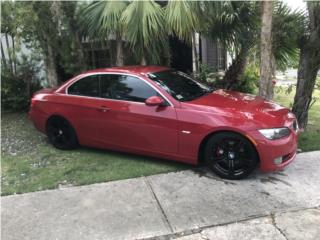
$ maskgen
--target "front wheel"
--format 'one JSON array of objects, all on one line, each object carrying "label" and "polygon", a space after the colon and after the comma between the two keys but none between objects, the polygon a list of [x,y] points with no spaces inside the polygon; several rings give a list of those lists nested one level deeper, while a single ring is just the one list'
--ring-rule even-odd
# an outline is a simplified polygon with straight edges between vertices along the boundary
[{"label": "front wheel", "polygon": [[53,145],[54,147],[64,150],[76,148],[78,144],[76,134],[73,128],[69,122],[63,118],[61,117],[53,117],[48,120],[46,129],[49,140]]},{"label": "front wheel", "polygon": [[212,171],[221,177],[226,179],[235,180],[244,178],[248,176],[257,166],[259,160],[257,152],[255,148],[251,142],[240,134],[229,132],[222,132],[214,135],[209,139],[206,145],[205,150],[205,161]]}]

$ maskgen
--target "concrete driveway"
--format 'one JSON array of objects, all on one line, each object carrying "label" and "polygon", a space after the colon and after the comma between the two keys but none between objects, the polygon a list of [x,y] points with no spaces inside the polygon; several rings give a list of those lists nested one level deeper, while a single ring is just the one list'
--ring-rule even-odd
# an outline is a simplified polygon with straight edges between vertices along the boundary
[{"label": "concrete driveway", "polygon": [[205,170],[192,170],[92,185],[3,197],[1,213],[2,217],[2,228],[1,235],[2,239],[11,240],[30,239],[34,240],[43,239],[49,240],[54,239],[70,240],[89,239],[162,239],[274,239],[320,239],[320,151],[298,154],[297,159],[282,172],[267,174],[255,173],[248,179],[240,181],[229,181],[220,179]]}]

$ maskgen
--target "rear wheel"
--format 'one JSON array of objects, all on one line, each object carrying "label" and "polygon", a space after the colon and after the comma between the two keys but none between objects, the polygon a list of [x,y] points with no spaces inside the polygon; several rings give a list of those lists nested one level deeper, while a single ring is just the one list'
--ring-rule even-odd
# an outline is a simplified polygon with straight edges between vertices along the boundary
[{"label": "rear wheel", "polygon": [[258,155],[256,150],[252,143],[244,137],[239,134],[230,132],[222,132],[214,135],[209,139],[206,145],[205,150],[205,161],[208,166],[218,175],[223,178],[229,179],[233,180],[240,179],[247,177],[257,166],[258,162]]},{"label": "rear wheel", "polygon": [[63,118],[61,117],[53,117],[48,120],[46,129],[49,140],[53,145],[54,147],[64,150],[76,148],[78,144],[76,134],[73,128],[69,122]]}]

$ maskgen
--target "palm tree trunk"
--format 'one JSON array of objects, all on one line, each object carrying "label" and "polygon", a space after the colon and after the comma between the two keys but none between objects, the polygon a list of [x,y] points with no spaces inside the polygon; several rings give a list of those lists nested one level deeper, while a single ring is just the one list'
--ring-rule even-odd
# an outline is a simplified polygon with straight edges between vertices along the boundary
[{"label": "palm tree trunk", "polygon": [[124,64],[123,48],[122,37],[120,34],[116,34],[116,66],[123,66]]},{"label": "palm tree trunk", "polygon": [[272,77],[272,34],[271,36],[272,28],[272,5],[273,7],[272,1],[262,1],[262,17],[261,40],[261,57],[260,74],[259,95],[266,99],[272,99],[273,94]]},{"label": "palm tree trunk", "polygon": [[232,63],[227,70],[223,79],[224,87],[224,88],[228,89],[232,89],[235,84],[240,81],[240,78],[243,74],[247,63],[248,49],[249,48],[241,48],[239,52],[235,58]]}]

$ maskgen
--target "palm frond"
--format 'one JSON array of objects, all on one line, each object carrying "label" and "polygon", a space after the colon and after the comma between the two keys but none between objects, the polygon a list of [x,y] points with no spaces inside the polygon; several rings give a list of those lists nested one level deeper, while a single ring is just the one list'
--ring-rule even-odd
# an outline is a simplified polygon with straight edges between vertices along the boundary
[{"label": "palm frond", "polygon": [[123,31],[124,26],[121,20],[121,16],[123,12],[130,2],[127,1],[100,1],[91,3],[88,7],[84,9],[83,14],[83,19],[84,19],[83,23],[87,30],[89,35],[97,37],[101,36],[104,37],[110,34],[117,34]]},{"label": "palm frond", "polygon": [[[155,59],[159,59],[160,51],[159,53],[159,48],[164,45],[166,40],[166,36],[164,28],[164,15],[163,10],[160,5],[153,1],[148,0],[146,1],[134,1],[130,3],[123,13],[121,20],[126,27],[126,39],[129,43],[131,47],[138,56],[145,56],[144,53],[150,53],[151,57]],[[150,52],[151,49],[155,52]]]},{"label": "palm frond", "polygon": [[301,11],[298,10],[292,11],[290,7],[286,4],[282,2],[277,2],[275,5],[273,15],[272,38],[272,48],[276,63],[278,69],[285,69],[289,65],[294,63],[298,61],[299,57],[299,49],[298,47],[299,39],[303,34],[305,28],[306,30],[306,21],[305,14]]},{"label": "palm frond", "polygon": [[225,45],[229,48],[235,48],[238,52],[241,47],[249,48],[253,46],[258,37],[259,33],[259,18],[260,14],[258,4],[255,2],[243,2],[227,1],[216,5],[216,13],[210,14],[210,11],[207,15],[213,16],[209,20],[209,26],[205,33],[214,40],[219,41]]},{"label": "palm frond", "polygon": [[170,0],[165,8],[165,18],[169,33],[174,34],[182,40],[189,42],[191,41],[191,34],[199,30],[201,25],[199,18],[195,10],[200,8],[199,2],[195,2],[183,0],[179,1]]}]

